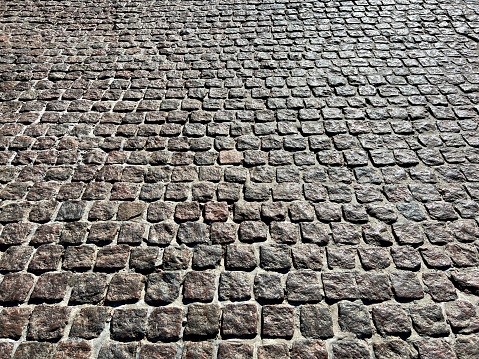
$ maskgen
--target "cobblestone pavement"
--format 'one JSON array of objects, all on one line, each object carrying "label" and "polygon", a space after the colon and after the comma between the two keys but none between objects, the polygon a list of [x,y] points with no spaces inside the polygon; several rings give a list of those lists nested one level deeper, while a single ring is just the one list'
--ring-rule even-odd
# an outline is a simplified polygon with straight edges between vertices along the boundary
[{"label": "cobblestone pavement", "polygon": [[0,13],[0,359],[132,358],[305,359],[479,359],[479,127],[479,2],[458,0],[358,0],[354,1],[292,0],[226,0],[206,1],[104,0],[27,1],[1,0]]}]

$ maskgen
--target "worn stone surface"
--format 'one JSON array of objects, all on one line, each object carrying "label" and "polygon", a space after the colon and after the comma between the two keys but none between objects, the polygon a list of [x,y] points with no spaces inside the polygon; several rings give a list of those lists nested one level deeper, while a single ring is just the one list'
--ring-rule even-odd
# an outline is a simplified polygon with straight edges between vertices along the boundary
[{"label": "worn stone surface", "polygon": [[28,322],[31,312],[29,308],[8,307],[3,309],[0,313],[0,333],[3,339],[4,338],[12,339],[16,340],[20,339],[24,329]]},{"label": "worn stone surface", "polygon": [[369,337],[372,335],[371,320],[366,306],[359,304],[344,302],[339,304],[338,308],[339,310],[339,323],[341,330],[346,332],[350,332],[354,334],[359,337]]},{"label": "worn stone surface", "polygon": [[300,323],[301,321],[300,329],[303,336],[307,338],[318,338],[325,339],[330,338],[334,336],[333,327],[333,322],[332,315],[328,307],[319,305],[305,305],[300,307]]},{"label": "worn stone surface", "polygon": [[220,309],[217,304],[192,304],[188,306],[187,321],[187,325],[185,329],[185,335],[193,337],[215,337],[219,331]]},{"label": "worn stone surface", "polygon": [[303,359],[392,358],[473,358],[477,356],[479,273],[479,8],[476,0],[365,0],[343,1],[307,0],[143,1],[4,1],[0,7],[0,342],[0,358],[202,358]]},{"label": "worn stone surface", "polygon": [[223,310],[222,321],[222,334],[226,337],[252,337],[256,335],[258,322],[258,308],[253,304],[227,304]]},{"label": "worn stone surface", "polygon": [[74,317],[71,329],[70,330],[70,337],[78,337],[86,339],[92,339],[98,337],[104,329],[107,321],[111,313],[111,309],[107,307],[93,306],[82,308],[78,314]]},{"label": "worn stone surface", "polygon": [[413,343],[417,350],[420,357],[422,358],[429,359],[436,358],[440,359],[453,358],[457,358],[456,354],[450,344],[443,339],[431,339],[433,338],[427,340],[423,339],[417,341]]},{"label": "worn stone surface", "polygon": [[409,359],[416,358],[417,354],[411,345],[406,342],[399,339],[392,339],[373,343],[373,348],[376,358],[381,359],[401,359],[399,358]]},{"label": "worn stone surface", "polygon": [[143,309],[117,309],[113,311],[110,327],[111,338],[118,341],[128,341],[141,340],[145,334],[146,328],[147,310]]},{"label": "worn stone surface", "polygon": [[407,313],[400,305],[396,304],[386,304],[382,305],[377,305],[373,307],[372,313],[372,317],[378,332],[384,335],[391,335],[408,336],[411,332],[411,321]]},{"label": "worn stone surface", "polygon": [[262,336],[269,338],[292,338],[294,331],[294,308],[289,306],[281,305],[269,305],[263,306],[262,317]]},{"label": "worn stone surface", "polygon": [[72,309],[64,306],[52,306],[40,305],[35,307],[32,312],[28,327],[27,338],[31,340],[43,341],[47,341],[51,340],[58,341],[62,336],[69,319],[69,315]]},{"label": "worn stone surface", "polygon": [[179,338],[182,326],[183,314],[182,308],[174,307],[161,307],[155,309],[149,316],[148,320],[147,335],[148,339],[154,341],[165,341],[174,340]]}]

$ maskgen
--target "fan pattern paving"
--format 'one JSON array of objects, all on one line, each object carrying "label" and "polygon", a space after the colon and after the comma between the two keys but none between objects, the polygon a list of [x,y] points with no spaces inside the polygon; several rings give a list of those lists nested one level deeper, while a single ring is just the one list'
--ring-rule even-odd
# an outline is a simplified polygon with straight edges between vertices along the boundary
[{"label": "fan pattern paving", "polygon": [[443,0],[212,0],[104,0],[26,1],[2,0],[0,8],[0,359],[151,359],[318,359],[479,359],[479,5],[477,1]]}]

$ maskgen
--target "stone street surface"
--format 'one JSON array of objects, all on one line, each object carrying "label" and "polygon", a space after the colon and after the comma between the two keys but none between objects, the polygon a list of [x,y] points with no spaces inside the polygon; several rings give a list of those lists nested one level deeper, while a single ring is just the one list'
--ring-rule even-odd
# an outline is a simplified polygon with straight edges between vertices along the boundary
[{"label": "stone street surface", "polygon": [[0,0],[0,359],[479,359],[479,0],[365,0],[343,1],[311,0],[103,0]]}]

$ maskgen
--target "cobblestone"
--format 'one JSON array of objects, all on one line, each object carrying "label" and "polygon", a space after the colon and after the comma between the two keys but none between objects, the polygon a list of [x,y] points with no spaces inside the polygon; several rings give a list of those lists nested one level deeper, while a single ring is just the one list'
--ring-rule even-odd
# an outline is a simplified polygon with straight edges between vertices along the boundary
[{"label": "cobblestone", "polygon": [[77,0],[20,2],[5,0],[0,7],[0,354],[0,359],[120,358],[377,359],[476,359],[479,349],[479,220],[479,7],[476,0],[320,0],[218,1],[180,0],[176,2],[132,0],[98,2]]}]

